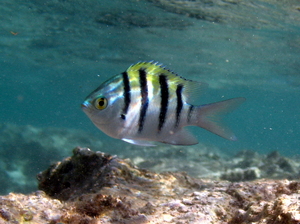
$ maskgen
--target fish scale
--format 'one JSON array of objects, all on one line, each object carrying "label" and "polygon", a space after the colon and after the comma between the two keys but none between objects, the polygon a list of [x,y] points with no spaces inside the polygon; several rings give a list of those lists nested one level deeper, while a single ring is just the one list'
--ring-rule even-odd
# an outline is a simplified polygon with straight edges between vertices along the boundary
[{"label": "fish scale", "polygon": [[153,62],[140,62],[131,66],[124,72],[113,77],[102,84],[88,96],[82,104],[82,109],[96,126],[105,133],[110,136],[134,144],[148,146],[152,146],[158,142],[177,145],[191,145],[199,143],[195,136],[184,128],[186,126],[197,126],[203,128],[229,140],[236,140],[235,135],[226,127],[221,124],[221,115],[230,112],[246,100],[245,98],[239,97],[215,103],[203,105],[194,105],[190,103],[191,99],[194,95],[198,95],[207,84],[186,79],[165,68],[160,64]]}]

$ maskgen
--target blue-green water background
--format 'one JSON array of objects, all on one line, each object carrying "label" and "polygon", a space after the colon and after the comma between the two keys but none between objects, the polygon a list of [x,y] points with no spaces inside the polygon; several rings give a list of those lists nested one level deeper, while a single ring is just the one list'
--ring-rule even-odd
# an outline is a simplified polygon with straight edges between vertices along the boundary
[{"label": "blue-green water background", "polygon": [[[88,94],[109,77],[123,71],[134,62],[154,60],[158,61],[182,76],[190,79],[208,82],[210,87],[199,99],[199,104],[214,102],[234,97],[244,97],[248,100],[233,113],[228,116],[227,123],[236,134],[239,140],[235,142],[228,141],[198,128],[192,128],[200,142],[213,145],[225,151],[234,152],[248,148],[264,154],[275,150],[286,156],[299,156],[300,82],[300,21],[290,15],[300,16],[297,8],[288,8],[278,20],[264,18],[265,23],[257,25],[232,21],[218,22],[194,18],[174,13],[147,1],[72,1],[3,1],[1,14],[0,75],[0,90],[1,122],[42,127],[55,127],[81,129],[87,131],[122,150],[127,143],[114,140],[100,132],[90,121],[80,109],[80,104]],[[255,1],[270,10],[282,11],[279,6],[261,1]]]}]

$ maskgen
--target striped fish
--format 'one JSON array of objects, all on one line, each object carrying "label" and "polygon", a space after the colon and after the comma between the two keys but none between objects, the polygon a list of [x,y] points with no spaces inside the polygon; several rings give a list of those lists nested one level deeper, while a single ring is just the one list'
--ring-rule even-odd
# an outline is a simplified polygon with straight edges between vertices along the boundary
[{"label": "striped fish", "polygon": [[140,62],[131,66],[124,72],[113,77],[102,84],[88,96],[82,104],[82,109],[96,126],[105,133],[110,136],[136,145],[151,146],[155,145],[155,142],[159,142],[176,145],[193,145],[198,143],[198,140],[188,131],[183,127],[188,126],[198,126],[229,140],[236,140],[235,135],[227,128],[223,127],[220,123],[219,115],[230,112],[243,102],[246,98],[236,98],[206,105],[196,106],[190,103],[193,97],[197,96],[200,92],[207,84],[186,79],[175,74],[158,63],[150,62]]}]

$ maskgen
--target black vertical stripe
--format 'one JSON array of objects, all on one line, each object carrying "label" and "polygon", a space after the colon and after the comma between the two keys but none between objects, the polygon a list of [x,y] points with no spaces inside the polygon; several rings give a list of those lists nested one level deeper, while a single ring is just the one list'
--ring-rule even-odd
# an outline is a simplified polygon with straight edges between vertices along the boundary
[{"label": "black vertical stripe", "polygon": [[140,115],[139,119],[138,128],[138,132],[142,132],[146,115],[147,109],[149,104],[148,93],[147,78],[147,74],[145,70],[145,69],[140,68],[142,69],[139,69],[139,81],[140,85],[141,101]]},{"label": "black vertical stripe", "polygon": [[176,118],[175,129],[179,124],[180,120],[180,116],[182,109],[183,105],[182,96],[183,85],[182,84],[178,84],[180,85],[177,85],[176,91],[177,101],[176,114]]},{"label": "black vertical stripe", "polygon": [[193,110],[194,110],[194,106],[192,105],[190,105],[189,108],[187,116],[187,123],[190,123],[191,118]]},{"label": "black vertical stripe", "polygon": [[159,120],[158,131],[162,131],[161,130],[165,122],[165,120],[168,108],[169,94],[168,88],[168,84],[166,75],[162,74],[160,75],[159,76],[160,92],[161,100],[160,109]]},{"label": "black vertical stripe", "polygon": [[126,72],[124,72],[122,73],[123,77],[123,90],[124,102],[124,106],[122,112],[121,117],[124,121],[126,119],[126,115],[128,111],[129,106],[131,102],[131,90],[129,80],[128,73]]}]

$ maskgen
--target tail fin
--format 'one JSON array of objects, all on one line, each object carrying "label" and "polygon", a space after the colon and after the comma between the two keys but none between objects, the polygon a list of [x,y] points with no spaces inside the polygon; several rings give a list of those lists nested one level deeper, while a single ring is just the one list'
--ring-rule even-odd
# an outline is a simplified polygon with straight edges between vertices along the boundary
[{"label": "tail fin", "polygon": [[224,126],[221,121],[222,115],[229,113],[235,109],[242,103],[247,99],[240,97],[242,98],[235,98],[223,101],[210,104],[203,105],[198,107],[196,125],[207,130],[224,138],[230,140],[235,141],[238,139],[237,138],[230,129]]}]

